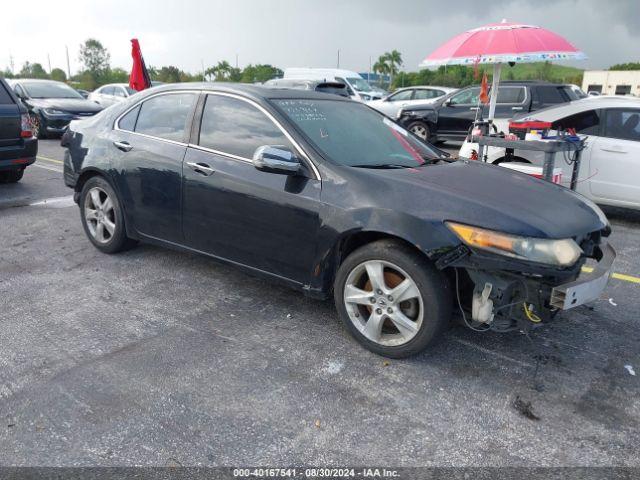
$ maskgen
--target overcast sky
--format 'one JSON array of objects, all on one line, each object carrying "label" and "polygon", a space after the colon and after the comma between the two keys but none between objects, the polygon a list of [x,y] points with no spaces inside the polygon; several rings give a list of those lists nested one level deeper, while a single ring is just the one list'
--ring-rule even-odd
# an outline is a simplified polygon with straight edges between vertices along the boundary
[{"label": "overcast sky", "polygon": [[0,36],[0,70],[9,65],[11,55],[17,72],[25,61],[39,62],[48,70],[47,53],[51,60],[51,66],[66,69],[65,45],[69,47],[72,74],[79,70],[78,46],[87,37],[98,38],[110,51],[112,65],[130,70],[130,37],[139,38],[147,64],[155,66],[174,65],[191,72],[201,71],[201,60],[207,67],[225,59],[234,65],[237,53],[240,68],[249,63],[270,63],[282,68],[294,66],[335,67],[339,48],[341,68],[367,72],[371,56],[374,60],[385,51],[396,49],[402,53],[405,70],[416,70],[421,60],[433,50],[451,37],[468,29],[504,19],[543,26],[564,36],[590,58],[586,61],[566,63],[584,68],[606,68],[615,63],[640,60],[640,0],[525,0],[455,1],[408,0],[395,2],[388,0],[130,0],[73,1],[31,0],[25,4],[16,3],[13,20],[7,18],[5,5]]}]

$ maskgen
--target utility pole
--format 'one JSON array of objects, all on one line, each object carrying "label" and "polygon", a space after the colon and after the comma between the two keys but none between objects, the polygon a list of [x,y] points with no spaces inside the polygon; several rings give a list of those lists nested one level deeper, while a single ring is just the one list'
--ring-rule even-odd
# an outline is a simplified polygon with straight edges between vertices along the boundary
[{"label": "utility pole", "polygon": [[338,49],[337,52],[337,68],[340,68],[340,49]]},{"label": "utility pole", "polygon": [[48,66],[49,70],[49,74],[51,74],[51,68],[50,55],[51,54],[47,53]]},{"label": "utility pole", "polygon": [[238,55],[236,52],[236,57],[235,57],[236,59],[235,64],[235,68],[238,69]]},{"label": "utility pole", "polygon": [[373,57],[369,56],[369,68],[367,74],[367,82],[370,83],[370,76],[372,68],[372,58]]},{"label": "utility pole", "polygon": [[201,59],[202,75],[202,80],[204,83],[205,79],[205,72],[204,63],[203,59]]},{"label": "utility pole", "polygon": [[70,64],[69,57],[69,53],[68,46],[65,46],[66,52],[67,69],[68,79],[69,81],[71,78]]},{"label": "utility pole", "polygon": [[12,74],[14,74],[14,58],[10,53],[9,58],[9,62]]}]

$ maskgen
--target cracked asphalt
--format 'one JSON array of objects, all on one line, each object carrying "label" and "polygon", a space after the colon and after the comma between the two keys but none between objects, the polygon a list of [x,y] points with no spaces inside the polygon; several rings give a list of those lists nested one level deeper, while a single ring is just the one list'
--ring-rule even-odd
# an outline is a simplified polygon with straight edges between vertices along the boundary
[{"label": "cracked asphalt", "polygon": [[[399,466],[640,466],[640,317],[640,284],[613,279],[600,301],[559,315],[556,321],[529,334],[477,333],[454,325],[435,348],[409,360],[388,361],[359,347],[342,326],[330,301],[317,301],[203,257],[144,245],[115,256],[100,254],[84,236],[77,207],[67,200],[72,191],[63,186],[58,141],[41,141],[40,158],[19,184],[0,187],[0,465],[79,466],[193,466],[380,465]],[[610,241],[618,250],[617,272],[639,276],[640,213],[609,211],[614,231]]]}]

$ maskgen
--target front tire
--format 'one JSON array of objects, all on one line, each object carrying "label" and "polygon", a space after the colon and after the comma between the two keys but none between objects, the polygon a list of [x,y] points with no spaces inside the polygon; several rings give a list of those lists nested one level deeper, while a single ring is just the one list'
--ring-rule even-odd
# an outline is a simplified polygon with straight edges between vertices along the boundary
[{"label": "front tire", "polygon": [[352,335],[368,350],[388,358],[402,358],[415,355],[434,343],[445,329],[451,317],[452,298],[450,285],[446,277],[418,252],[406,245],[394,240],[380,240],[364,246],[349,255],[339,268],[334,284],[334,298],[338,313]]},{"label": "front tire", "polygon": [[115,191],[104,178],[97,176],[89,179],[84,185],[82,189],[79,202],[82,224],[86,234],[95,247],[102,252],[112,254],[129,248],[136,243],[132,240],[127,238],[123,213],[120,202]]},{"label": "front tire", "polygon": [[421,139],[426,142],[430,142],[431,136],[430,127],[424,122],[420,121],[417,121],[410,123],[407,129],[415,135]]}]

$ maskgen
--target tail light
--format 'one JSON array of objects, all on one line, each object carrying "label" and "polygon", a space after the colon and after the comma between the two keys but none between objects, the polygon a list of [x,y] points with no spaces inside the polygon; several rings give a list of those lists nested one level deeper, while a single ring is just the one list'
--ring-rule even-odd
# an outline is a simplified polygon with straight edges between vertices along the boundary
[{"label": "tail light", "polygon": [[20,138],[29,138],[33,137],[33,134],[31,118],[29,114],[21,114],[21,129]]}]

